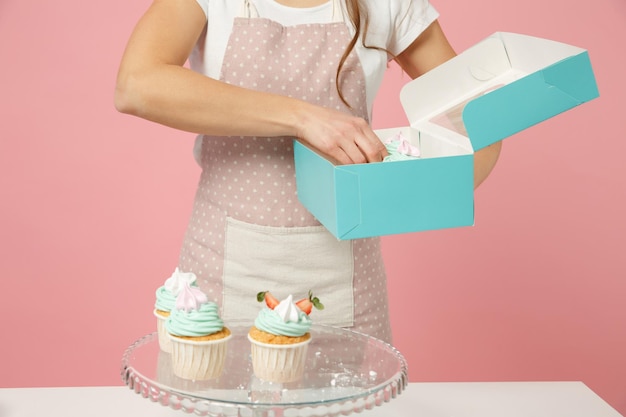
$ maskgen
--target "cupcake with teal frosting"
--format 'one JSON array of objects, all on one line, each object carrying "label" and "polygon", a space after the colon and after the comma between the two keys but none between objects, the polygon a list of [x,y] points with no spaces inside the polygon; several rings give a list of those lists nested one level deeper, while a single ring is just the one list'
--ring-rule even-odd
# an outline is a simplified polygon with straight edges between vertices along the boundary
[{"label": "cupcake with teal frosting", "polygon": [[231,332],[225,325],[219,314],[218,304],[209,301],[204,293],[197,288],[184,283],[179,294],[176,299],[176,303],[165,323],[165,327],[171,344],[172,368],[174,374],[184,379],[199,380],[205,380],[221,376],[226,356],[227,342],[232,336]]},{"label": "cupcake with teal frosting", "polygon": [[309,296],[298,301],[294,301],[292,295],[279,302],[270,292],[262,292],[257,295],[257,301],[265,302],[265,306],[260,310],[251,329],[248,334],[248,338],[251,343],[252,362],[255,375],[259,378],[267,381],[285,383],[299,380],[303,375],[306,362],[307,347],[311,340],[310,330],[312,321],[309,315],[314,307],[323,309],[321,302],[309,292]]},{"label": "cupcake with teal frosting", "polygon": [[419,148],[411,143],[403,134],[401,131],[391,137],[382,141],[388,151],[388,155],[384,158],[383,162],[403,161],[415,159],[420,157],[421,153]]},{"label": "cupcake with teal frosting", "polygon": [[160,349],[166,352],[171,352],[171,347],[165,326],[165,322],[170,314],[176,303],[176,299],[182,288],[186,284],[190,286],[196,287],[196,274],[189,272],[183,272],[176,268],[174,272],[156,291],[156,298],[153,313],[157,320],[157,330]]}]

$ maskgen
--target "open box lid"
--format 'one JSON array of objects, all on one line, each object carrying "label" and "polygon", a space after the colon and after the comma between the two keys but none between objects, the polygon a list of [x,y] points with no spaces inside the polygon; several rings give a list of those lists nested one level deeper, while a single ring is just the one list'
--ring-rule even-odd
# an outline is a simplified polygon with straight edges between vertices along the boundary
[{"label": "open box lid", "polygon": [[412,127],[469,146],[475,151],[592,99],[599,95],[588,54],[584,49],[550,40],[515,33],[497,32],[448,61],[405,85],[400,94],[400,99]]}]

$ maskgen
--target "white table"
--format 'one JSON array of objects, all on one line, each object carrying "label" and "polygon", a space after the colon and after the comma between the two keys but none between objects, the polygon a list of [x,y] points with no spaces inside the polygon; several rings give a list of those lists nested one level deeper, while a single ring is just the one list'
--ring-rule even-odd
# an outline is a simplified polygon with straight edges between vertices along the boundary
[{"label": "white table", "polygon": [[[395,399],[382,406],[354,415],[366,417],[623,417],[583,383],[573,382],[479,382],[459,383],[410,383],[405,391]],[[109,387],[16,388],[0,388],[0,417],[183,417],[189,415],[181,411],[173,410],[144,398],[125,386]]]}]

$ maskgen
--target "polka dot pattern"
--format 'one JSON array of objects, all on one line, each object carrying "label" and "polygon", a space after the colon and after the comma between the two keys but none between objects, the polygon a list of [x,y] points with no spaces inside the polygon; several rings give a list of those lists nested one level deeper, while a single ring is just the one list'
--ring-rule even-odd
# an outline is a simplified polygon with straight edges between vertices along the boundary
[{"label": "polka dot pattern", "polygon": [[[297,198],[293,154],[293,139],[285,137],[222,137],[204,136],[202,140],[201,162],[202,172],[190,220],[180,255],[180,269],[197,273],[199,285],[214,302],[221,303],[223,285],[224,245],[226,218],[230,217],[248,223],[271,226],[288,227],[319,225],[318,221],[302,206]],[[356,54],[352,53],[346,62],[340,78],[342,92],[352,108],[347,107],[340,99],[335,84],[336,69],[350,37],[346,23],[338,23],[284,26],[264,18],[237,18],[228,44],[221,75],[223,81],[241,87],[283,95],[367,117],[364,74]],[[388,318],[386,280],[378,238],[358,239],[353,242],[355,330],[370,334],[388,341],[391,337]],[[309,290],[311,283],[303,283],[303,294]]]}]

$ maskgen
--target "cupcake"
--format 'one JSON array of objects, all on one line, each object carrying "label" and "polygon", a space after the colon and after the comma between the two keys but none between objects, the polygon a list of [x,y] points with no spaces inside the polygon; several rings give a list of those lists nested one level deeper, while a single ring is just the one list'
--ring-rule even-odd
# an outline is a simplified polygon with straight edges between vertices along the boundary
[{"label": "cupcake", "polygon": [[309,332],[312,322],[309,316],[313,308],[323,309],[321,302],[309,292],[309,296],[294,303],[292,295],[279,302],[270,292],[262,292],[257,295],[257,300],[266,304],[258,314],[253,327],[249,331],[248,338],[251,343],[252,362],[254,373],[260,379],[272,382],[279,382],[283,383],[296,381],[302,377],[304,371],[307,349],[311,336]]},{"label": "cupcake", "polygon": [[384,158],[384,162],[399,161],[415,159],[420,157],[420,149],[409,141],[400,131],[395,135],[382,141],[383,142],[389,154]]},{"label": "cupcake", "polygon": [[171,345],[172,370],[175,375],[184,379],[197,380],[205,380],[221,376],[226,356],[227,341],[232,337],[230,330],[224,324],[218,313],[218,307],[216,303],[208,301],[206,295],[196,287],[184,283],[176,300],[176,304],[166,321],[165,325]]},{"label": "cupcake", "polygon": [[192,286],[196,286],[196,276],[192,273],[185,273],[176,268],[173,274],[166,280],[164,284],[156,290],[156,299],[155,306],[153,313],[157,319],[157,328],[159,345],[161,349],[166,352],[170,352],[171,348],[168,336],[164,326],[167,318],[175,305],[177,297],[184,282]]}]

